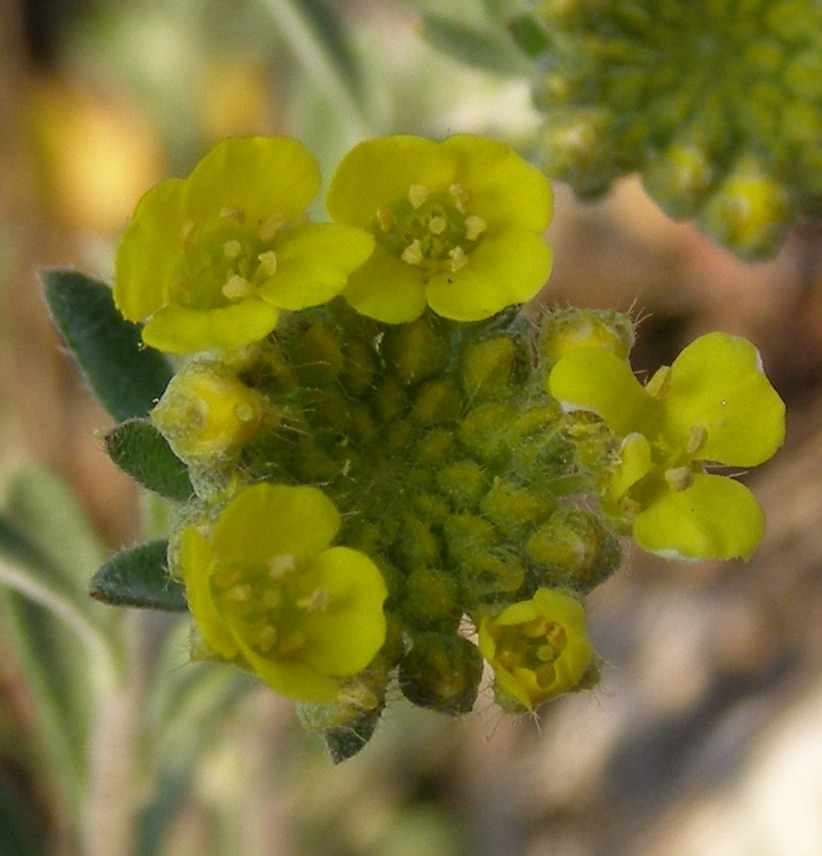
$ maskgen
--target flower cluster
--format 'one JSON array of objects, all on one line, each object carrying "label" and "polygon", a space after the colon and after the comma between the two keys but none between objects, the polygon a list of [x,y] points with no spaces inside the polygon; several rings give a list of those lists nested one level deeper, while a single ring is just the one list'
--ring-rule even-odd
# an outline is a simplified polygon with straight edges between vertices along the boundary
[{"label": "flower cluster", "polygon": [[536,57],[535,101],[547,120],[540,144],[547,171],[569,182],[582,197],[605,193],[616,177],[639,170],[649,193],[668,214],[678,219],[697,217],[705,232],[745,258],[764,258],[777,250],[789,225],[799,216],[817,212],[822,194],[822,10],[816,0],[756,0],[744,3],[724,3],[711,0],[674,0],[670,2],[592,3],[587,0],[542,0],[521,28],[523,46]]},{"label": "flower cluster", "polygon": [[[706,473],[706,461],[747,468],[767,459],[780,444],[784,413],[750,343],[719,334],[701,338],[643,388],[629,369],[635,326],[623,313],[568,310],[547,315],[539,333],[518,311],[550,273],[551,252],[541,235],[552,213],[548,181],[504,144],[459,135],[440,143],[404,136],[365,141],[346,155],[332,179],[326,203],[334,223],[311,223],[304,212],[319,183],[314,159],[297,143],[280,137],[224,141],[185,180],[166,181],[143,197],[119,247],[113,296],[126,319],[141,321],[145,344],[186,357],[150,415],[150,423],[186,469],[194,493],[182,505],[169,543],[169,572],[183,585],[193,622],[192,657],[233,662],[299,704],[305,725],[323,733],[336,758],[354,753],[371,735],[393,684],[415,705],[457,715],[473,709],[487,662],[501,708],[519,713],[598,681],[599,661],[587,637],[584,597],[621,563],[620,532],[650,550],[689,558],[747,556],[762,535],[761,513],[748,489],[728,477]],[[743,415],[753,407],[761,420],[753,430]]]}]

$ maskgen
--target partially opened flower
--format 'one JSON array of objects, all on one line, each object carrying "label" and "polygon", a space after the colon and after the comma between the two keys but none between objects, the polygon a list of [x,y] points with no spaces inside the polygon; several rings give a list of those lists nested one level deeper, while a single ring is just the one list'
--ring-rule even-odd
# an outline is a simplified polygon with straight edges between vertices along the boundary
[{"label": "partially opened flower", "polygon": [[496,699],[505,708],[531,710],[540,704],[566,692],[580,688],[595,671],[594,652],[587,635],[585,610],[581,603],[569,595],[557,590],[540,588],[530,600],[512,603],[495,616],[486,616],[480,623],[478,641],[480,651],[494,670]]},{"label": "partially opened flower", "polygon": [[309,223],[304,212],[318,190],[320,180],[317,162],[299,142],[283,137],[256,137],[224,140],[202,159],[187,179],[168,179],[150,190],[141,200],[117,250],[114,295],[119,310],[128,320],[145,322],[144,342],[166,352],[187,353],[210,350],[230,350],[262,339],[275,328],[280,309],[296,310],[324,303],[341,292],[352,269],[363,262],[372,251],[373,239],[365,231],[338,225]]},{"label": "partially opened flower", "polygon": [[193,524],[179,532],[176,554],[192,616],[209,656],[243,665],[281,694],[304,701],[331,701],[338,693],[337,679],[358,674],[366,668],[382,646],[387,631],[383,606],[388,590],[379,569],[362,551],[331,545],[342,522],[334,505],[318,488],[260,483],[242,491],[229,503],[209,533]]},{"label": "partially opened flower", "polygon": [[568,409],[588,410],[600,416],[621,441],[619,461],[602,486],[607,511],[626,520],[638,545],[652,552],[689,559],[747,557],[761,540],[765,526],[761,508],[749,490],[731,478],[706,472],[706,463],[748,468],[768,460],[783,442],[785,405],[766,377],[756,348],[746,340],[721,333],[712,333],[699,338],[683,350],[671,366],[661,368],[646,386],[642,386],[626,363],[605,348],[585,348],[568,353],[557,362],[549,376],[549,392]]},{"label": "partially opened flower", "polygon": [[336,222],[368,229],[376,238],[375,251],[366,263],[352,274],[343,295],[358,312],[387,323],[403,323],[419,317],[428,305],[441,316],[461,321],[486,319],[507,306],[529,300],[545,282],[551,269],[551,251],[541,235],[550,220],[552,206],[550,186],[544,176],[503,143],[468,135],[456,135],[440,143],[409,135],[370,140],[357,145],[341,162],[331,182],[326,202],[330,214]]}]

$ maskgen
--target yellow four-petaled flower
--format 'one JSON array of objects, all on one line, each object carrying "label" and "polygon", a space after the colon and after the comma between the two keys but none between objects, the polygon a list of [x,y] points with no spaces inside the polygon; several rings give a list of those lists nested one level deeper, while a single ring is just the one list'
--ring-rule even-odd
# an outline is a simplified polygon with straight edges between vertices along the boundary
[{"label": "yellow four-petaled flower", "polygon": [[192,616],[208,656],[241,664],[283,695],[306,701],[331,701],[338,693],[337,679],[364,671],[383,644],[387,630],[383,606],[388,591],[380,570],[363,552],[331,544],[341,524],[340,515],[332,502],[317,488],[262,483],[244,489],[226,506],[211,530],[190,524],[179,533],[176,554]]}]

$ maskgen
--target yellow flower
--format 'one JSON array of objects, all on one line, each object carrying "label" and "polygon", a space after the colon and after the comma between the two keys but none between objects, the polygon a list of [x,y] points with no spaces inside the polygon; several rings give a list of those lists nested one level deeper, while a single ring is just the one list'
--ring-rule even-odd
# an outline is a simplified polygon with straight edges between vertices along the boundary
[{"label": "yellow flower", "polygon": [[627,516],[635,542],[648,551],[686,559],[746,557],[755,549],[765,531],[762,511],[750,490],[731,478],[705,472],[705,464],[713,462],[735,467],[753,467],[772,457],[784,439],[785,405],[765,376],[757,349],[748,341],[717,332],[700,337],[683,350],[671,366],[662,367],[645,387],[640,384],[626,362],[604,348],[588,348],[569,352],[556,363],[549,377],[550,393],[569,410],[587,410],[600,416],[621,442],[618,464],[604,484],[606,507],[616,505],[615,516]]},{"label": "yellow flower", "polygon": [[503,143],[468,135],[457,135],[439,143],[419,137],[397,136],[366,141],[353,148],[340,164],[332,180],[325,203],[334,221],[367,229],[377,238],[374,253],[351,277],[343,295],[358,312],[386,323],[404,323],[421,316],[427,305],[442,316],[462,322],[488,318],[509,305],[523,302],[534,296],[550,274],[552,253],[541,235],[550,220],[552,205],[550,186],[544,176]]},{"label": "yellow flower", "polygon": [[180,532],[176,553],[194,622],[209,652],[218,659],[240,663],[281,694],[301,701],[333,701],[338,691],[337,678],[356,675],[367,667],[383,644],[387,630],[383,606],[388,590],[379,569],[364,553],[350,548],[330,546],[340,527],[341,518],[333,503],[319,489],[259,483],[242,491],[227,505],[209,534],[192,524]]},{"label": "yellow flower", "polygon": [[595,668],[593,648],[588,640],[584,608],[576,599],[558,590],[540,588],[530,600],[510,604],[496,617],[484,616],[479,628],[478,645],[482,654],[494,670],[496,698],[503,707],[533,709],[537,706],[563,693],[577,689]]},{"label": "yellow flower", "polygon": [[144,322],[143,339],[149,345],[174,354],[233,349],[262,339],[275,328],[280,310],[297,310],[326,302],[341,291],[351,270],[363,262],[372,251],[373,239],[362,230],[330,224],[312,224],[303,214],[319,188],[319,168],[310,153],[297,141],[283,137],[255,137],[224,140],[205,156],[187,179],[168,179],[143,196],[120,243],[116,261],[114,298],[125,319]]}]

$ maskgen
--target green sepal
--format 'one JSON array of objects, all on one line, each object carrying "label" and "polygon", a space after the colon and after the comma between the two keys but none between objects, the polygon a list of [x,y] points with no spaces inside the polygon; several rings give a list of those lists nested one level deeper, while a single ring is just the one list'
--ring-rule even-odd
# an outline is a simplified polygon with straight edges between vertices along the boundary
[{"label": "green sepal", "polygon": [[143,345],[139,326],[123,319],[115,307],[111,290],[108,286],[77,271],[67,270],[51,270],[43,273],[42,280],[45,298],[55,325],[88,384],[107,411],[118,421],[146,415],[163,392],[172,375],[171,367],[162,354]]},{"label": "green sepal", "polygon": [[185,501],[193,495],[193,490],[186,466],[173,452],[164,436],[148,419],[135,418],[122,422],[105,436],[106,449],[113,462],[122,470],[145,488],[165,498],[176,501]]},{"label": "green sepal", "polygon": [[367,745],[374,733],[379,717],[373,717],[353,724],[331,729],[323,733],[323,740],[334,764],[338,764],[356,755]]},{"label": "green sepal", "polygon": [[110,605],[143,608],[174,612],[182,612],[188,609],[183,585],[169,577],[167,563],[168,541],[157,540],[124,550],[112,556],[93,576],[90,588],[90,597]]}]

